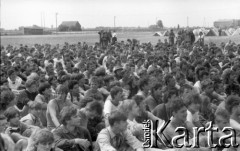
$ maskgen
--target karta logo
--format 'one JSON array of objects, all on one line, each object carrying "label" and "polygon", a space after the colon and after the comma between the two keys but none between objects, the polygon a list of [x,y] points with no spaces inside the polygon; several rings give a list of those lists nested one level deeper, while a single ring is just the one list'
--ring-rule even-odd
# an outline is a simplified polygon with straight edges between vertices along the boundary
[{"label": "karta logo", "polygon": [[[175,130],[176,135],[170,139],[166,136],[166,132],[165,131],[168,125],[170,124],[171,120],[164,122],[159,125],[159,121],[156,121],[154,124],[151,120],[143,121],[144,139],[143,147],[148,148],[154,146],[158,148],[159,148],[158,144],[160,144],[156,142],[159,142],[168,148],[180,148],[184,147],[189,148],[194,148],[207,147],[205,146],[200,146],[199,143],[200,137],[200,133],[206,133],[205,138],[207,139],[207,143],[208,147],[213,148],[219,147],[223,148],[227,148],[232,147],[236,148],[240,145],[237,142],[237,134],[235,130],[231,127],[225,127],[220,131],[219,131],[218,127],[213,127],[212,122],[209,122],[208,126],[207,128],[203,127],[193,127],[192,130],[192,137],[190,137],[190,133],[187,128],[183,127],[177,127]],[[219,132],[223,135],[214,138],[214,132]],[[179,143],[181,139],[182,140],[181,143]]]}]

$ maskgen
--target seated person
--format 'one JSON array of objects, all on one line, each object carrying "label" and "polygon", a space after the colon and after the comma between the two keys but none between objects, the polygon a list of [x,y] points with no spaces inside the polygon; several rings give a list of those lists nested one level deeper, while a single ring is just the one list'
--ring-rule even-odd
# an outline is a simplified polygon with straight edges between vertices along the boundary
[{"label": "seated person", "polygon": [[18,110],[14,107],[10,107],[5,111],[4,115],[6,116],[7,120],[9,123],[8,130],[9,134],[13,139],[15,143],[21,139],[25,139],[31,135],[32,130],[36,128],[37,127],[27,125],[21,122],[20,121],[20,114]]},{"label": "seated person", "polygon": [[25,84],[26,88],[26,89],[19,92],[19,94],[16,99],[17,103],[16,104],[16,108],[20,110],[21,116],[24,116],[28,114],[28,102],[30,101],[34,101],[36,96],[38,95],[38,83],[37,81],[32,79],[28,79]]},{"label": "seated person", "polygon": [[107,127],[100,132],[97,139],[97,142],[99,146],[101,151],[105,151],[109,150],[113,151],[122,150],[134,151],[133,150],[141,151],[145,150],[142,147],[142,143],[135,137],[131,134],[131,133],[127,128],[127,118],[125,115],[118,111],[115,111],[117,112],[113,112],[108,118],[109,118],[109,125],[111,125]]},{"label": "seated person", "polygon": [[[78,115],[80,115],[80,117],[86,117],[84,121],[82,121],[81,125],[89,130],[92,140],[92,141],[96,141],[98,133],[105,127],[105,124],[102,117],[102,106],[100,102],[96,101],[94,101],[87,103],[86,106],[78,111]],[[82,115],[83,114],[85,115]]]},{"label": "seated person", "polygon": [[42,109],[42,104],[38,102],[34,101],[32,101],[28,103],[29,105],[28,104],[29,108],[29,114],[28,114],[20,119],[20,121],[28,125],[31,125],[36,126],[40,128],[42,128],[43,127],[41,122],[40,117]]},{"label": "seated person", "polygon": [[104,114],[105,121],[105,125],[107,126],[109,125],[108,120],[108,116],[111,115],[112,112],[116,111],[118,106],[121,100],[122,102],[123,98],[123,91],[121,87],[115,86],[112,88],[111,89],[110,94],[112,99],[107,99],[104,104],[103,114]]},{"label": "seated person", "polygon": [[46,127],[47,127],[47,121],[46,117],[47,105],[50,100],[50,99],[52,95],[51,85],[47,82],[43,83],[41,83],[38,90],[39,93],[36,97],[34,101],[37,102],[41,103],[42,106],[42,110],[40,114],[40,119],[42,123],[43,126]]},{"label": "seated person", "polygon": [[10,89],[14,92],[18,93],[19,89],[22,85],[23,88],[23,80],[19,77],[17,75],[15,70],[14,69],[10,69],[9,71],[8,69],[8,85]]},{"label": "seated person", "polygon": [[233,96],[231,96],[227,98],[225,106],[228,111],[230,114],[230,126],[234,129],[240,132],[240,97],[232,95]]},{"label": "seated person", "polygon": [[173,89],[167,92],[165,92],[164,97],[164,103],[160,104],[154,108],[152,112],[153,114],[154,115],[159,118],[164,120],[167,121],[171,118],[172,114],[172,113],[170,109],[171,101],[177,97],[178,95],[178,91],[177,89]]},{"label": "seated person", "polygon": [[199,118],[199,112],[202,101],[200,95],[197,93],[193,93],[189,95],[188,95],[185,100],[184,102],[187,108],[187,121],[193,124],[194,126],[199,127],[204,126],[200,123]]},{"label": "seated person", "polygon": [[85,97],[90,97],[94,94],[95,94],[99,95],[102,99],[100,100],[103,100],[104,97],[103,96],[99,90],[98,91],[99,86],[99,82],[98,77],[94,76],[91,78],[90,84],[91,88],[88,90],[87,91],[84,96]]},{"label": "seated person", "polygon": [[26,149],[28,151],[62,151],[62,150],[54,146],[54,139],[53,132],[52,134],[49,130],[45,129],[39,129],[32,133],[32,134],[29,139]]},{"label": "seated person", "polygon": [[78,115],[77,114],[77,109],[72,106],[66,106],[61,110],[60,115],[61,123],[64,124],[54,130],[53,133],[55,138],[55,142],[56,146],[65,151],[73,151],[71,150],[78,151],[82,151],[91,150],[92,148],[92,142],[90,134],[88,130],[84,128],[79,126],[80,124],[80,119]]}]

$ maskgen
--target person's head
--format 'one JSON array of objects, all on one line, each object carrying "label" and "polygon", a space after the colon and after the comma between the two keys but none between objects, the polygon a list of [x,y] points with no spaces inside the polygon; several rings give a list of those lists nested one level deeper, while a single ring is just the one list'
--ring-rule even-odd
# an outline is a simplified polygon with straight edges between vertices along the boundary
[{"label": "person's head", "polygon": [[51,85],[47,82],[43,82],[45,83],[41,83],[38,89],[38,91],[39,93],[47,98],[50,98],[52,93],[51,89]]},{"label": "person's head", "polygon": [[118,108],[120,109],[118,110],[127,116],[127,117],[131,116],[135,117],[139,115],[140,111],[140,108],[135,101],[131,99],[126,99],[128,100],[124,100],[120,105]]},{"label": "person's head", "polygon": [[97,90],[99,86],[99,82],[98,77],[94,76],[93,76],[90,81],[90,83],[91,89],[96,90]]},{"label": "person's head", "polygon": [[174,99],[171,104],[170,106],[172,113],[173,117],[177,120],[183,122],[187,121],[186,120],[187,114],[187,108],[186,108],[184,103],[183,100],[178,98],[179,99]]},{"label": "person's head", "polygon": [[8,125],[7,120],[7,119],[2,113],[0,116],[0,133],[4,132]]},{"label": "person's head", "polygon": [[42,104],[40,102],[34,101],[32,101],[28,103],[29,109],[30,109],[30,113],[37,117],[39,117],[40,113],[41,115],[42,108]]},{"label": "person's head", "polygon": [[212,80],[208,79],[205,80],[201,82],[202,90],[207,94],[211,94],[214,90],[214,84]]},{"label": "person's head", "polygon": [[157,83],[153,86],[151,90],[151,94],[156,98],[162,99],[163,94],[162,87],[163,89],[163,85],[159,82],[160,83]]},{"label": "person's head", "polygon": [[110,127],[114,130],[115,134],[116,133],[124,132],[127,128],[127,118],[123,113],[119,111],[116,111],[112,113],[111,114],[108,118]]},{"label": "person's head", "polygon": [[219,129],[221,130],[225,127],[229,127],[230,125],[230,116],[229,112],[223,109],[219,108],[215,113],[215,122]]},{"label": "person's head", "polygon": [[28,79],[25,84],[27,90],[31,92],[37,92],[38,90],[38,82],[37,81],[32,79]]},{"label": "person's head", "polygon": [[85,108],[86,110],[87,117],[91,119],[97,116],[103,115],[102,114],[103,108],[101,103],[98,101],[94,101],[87,103],[87,104]]},{"label": "person's head", "polygon": [[225,106],[228,111],[231,115],[240,115],[240,97],[232,95],[231,96],[227,96],[229,97],[227,98]]},{"label": "person's head", "polygon": [[53,133],[46,129],[38,129],[34,131],[30,137],[31,141],[32,140],[34,145],[36,149],[36,151],[50,151],[53,146],[54,142],[54,138]]},{"label": "person's head", "polygon": [[57,77],[55,76],[51,76],[48,78],[48,82],[51,86],[56,87],[58,82],[57,81]]},{"label": "person's head", "polygon": [[79,95],[79,85],[78,81],[74,80],[72,80],[68,83],[68,87],[71,94],[72,92],[72,95],[77,96]]},{"label": "person's head", "polygon": [[174,77],[170,74],[167,74],[164,78],[165,84],[170,87],[174,87],[175,85],[175,81]]},{"label": "person's head", "polygon": [[145,98],[141,95],[135,95],[133,98],[133,99],[136,103],[139,108],[140,108],[140,112],[147,110],[146,109],[146,104],[144,100]]},{"label": "person's head", "polygon": [[79,126],[80,122],[80,119],[78,115],[77,114],[77,109],[72,106],[67,106],[63,107],[63,108],[60,113],[60,119],[61,123],[65,126],[75,126],[75,127]]},{"label": "person's head", "polygon": [[231,83],[227,85],[225,91],[228,96],[231,95],[236,95],[240,97],[240,85],[239,85],[235,83]]},{"label": "person's head", "polygon": [[147,78],[142,78],[141,80],[140,78],[139,85],[139,89],[142,91],[146,92],[150,90],[149,85],[149,79]]},{"label": "person's head", "polygon": [[3,111],[4,112],[8,107],[13,106],[14,102],[13,99],[14,101],[15,96],[13,92],[9,90],[1,90],[0,97],[0,111],[1,115]]},{"label": "person's head", "polygon": [[68,86],[64,85],[59,85],[56,90],[57,98],[62,99],[60,100],[65,100],[69,91]]},{"label": "person's head", "polygon": [[176,80],[177,82],[181,87],[184,83],[185,85],[185,79],[186,79],[185,75],[181,72],[180,72],[176,74]]},{"label": "person's head", "polygon": [[185,104],[188,110],[194,114],[194,113],[199,111],[200,109],[200,108],[202,101],[200,95],[196,93],[191,93],[193,94],[189,94],[185,99]]},{"label": "person's head", "polygon": [[18,127],[20,122],[20,112],[14,107],[9,107],[4,113],[5,117],[6,115],[7,120],[10,124],[10,126],[13,126]]},{"label": "person's head", "polygon": [[110,93],[111,96],[114,101],[118,101],[116,102],[118,105],[119,101],[122,101],[123,97],[123,92],[122,88],[118,86],[113,86],[115,87],[111,88]]},{"label": "person's head", "polygon": [[16,73],[14,69],[12,69],[8,70],[7,74],[8,72],[8,77],[9,77],[11,81],[15,82],[16,78]]},{"label": "person's head", "polygon": [[178,98],[179,94],[179,91],[175,88],[173,89],[172,89],[168,91],[167,90],[164,94],[164,101],[163,99],[164,103],[171,103],[171,101],[177,98]]}]

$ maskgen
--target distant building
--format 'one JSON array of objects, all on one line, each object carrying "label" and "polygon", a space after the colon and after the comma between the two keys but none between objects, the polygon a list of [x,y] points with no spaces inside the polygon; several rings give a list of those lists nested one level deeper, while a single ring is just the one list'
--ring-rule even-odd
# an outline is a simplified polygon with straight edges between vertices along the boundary
[{"label": "distant building", "polygon": [[39,27],[35,25],[28,27],[19,27],[19,30],[23,32],[24,35],[43,35],[43,28]]},{"label": "distant building", "polygon": [[58,28],[59,31],[82,31],[81,26],[78,21],[63,21],[62,23]]},{"label": "distant building", "polygon": [[230,20],[219,20],[214,22],[214,27],[219,28],[224,28],[224,29],[232,27],[232,28],[236,28],[236,27],[240,26],[240,19],[232,19]]}]

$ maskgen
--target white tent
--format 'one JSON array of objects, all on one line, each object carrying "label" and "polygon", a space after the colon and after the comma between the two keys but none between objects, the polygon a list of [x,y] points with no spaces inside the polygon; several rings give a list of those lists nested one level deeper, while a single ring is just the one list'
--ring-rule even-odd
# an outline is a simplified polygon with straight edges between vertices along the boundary
[{"label": "white tent", "polygon": [[237,31],[236,29],[232,35],[236,36],[234,35],[240,35],[240,28],[237,29]]},{"label": "white tent", "polygon": [[227,30],[223,30],[222,33],[223,36],[230,36],[231,35],[229,31]]},{"label": "white tent", "polygon": [[162,35],[165,36],[169,36],[169,32],[170,33],[167,29],[166,31],[164,31]]},{"label": "white tent", "polygon": [[230,34],[231,36],[235,31],[235,29],[233,28],[229,28],[228,31]]},{"label": "white tent", "polygon": [[161,32],[158,32],[154,33],[153,37],[154,36],[163,36]]},{"label": "white tent", "polygon": [[207,32],[206,36],[217,36],[218,34],[212,29],[211,29]]}]

